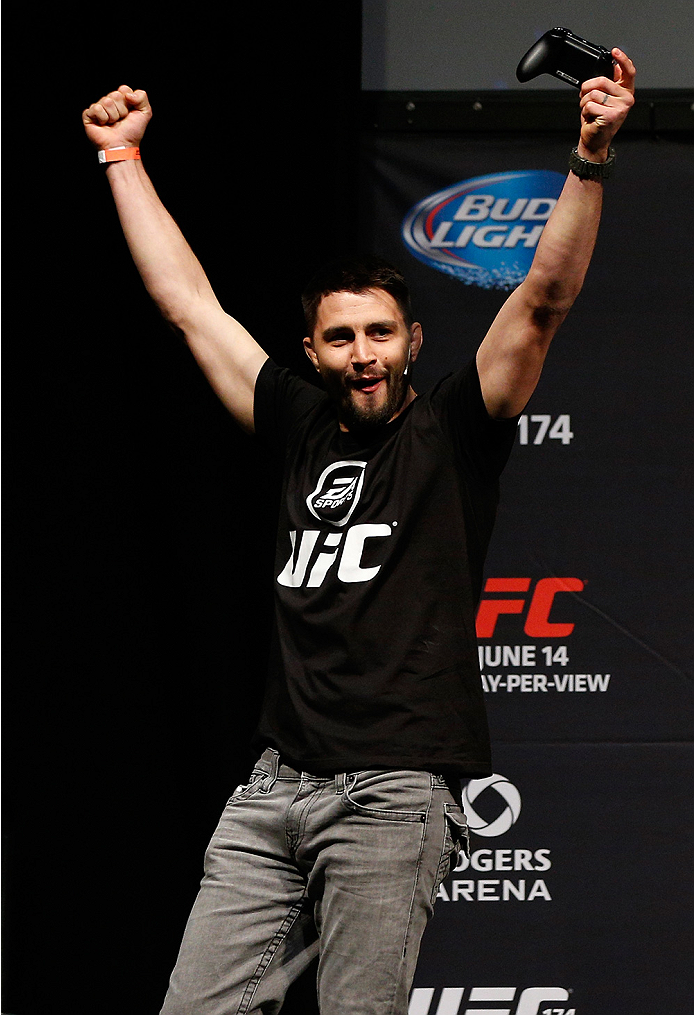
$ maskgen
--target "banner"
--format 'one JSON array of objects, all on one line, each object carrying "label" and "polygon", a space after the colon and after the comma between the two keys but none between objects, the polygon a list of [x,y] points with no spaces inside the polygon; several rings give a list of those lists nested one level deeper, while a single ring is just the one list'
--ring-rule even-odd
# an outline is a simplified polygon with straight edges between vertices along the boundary
[{"label": "banner", "polygon": [[[693,318],[691,274],[691,145],[630,137],[619,144],[617,171],[607,183],[600,236],[583,291],[553,342],[539,386],[519,421],[517,445],[502,479],[502,500],[477,619],[480,663],[494,746],[495,777],[465,785],[464,796],[472,833],[472,852],[444,884],[425,938],[410,1006],[411,1015],[600,1015],[687,1010],[694,989],[685,944],[691,928],[691,836],[693,561],[691,533]],[[363,138],[363,242],[404,269],[426,340],[412,383],[418,392],[471,359],[509,292],[524,278],[563,182],[572,137],[383,133]]]}]

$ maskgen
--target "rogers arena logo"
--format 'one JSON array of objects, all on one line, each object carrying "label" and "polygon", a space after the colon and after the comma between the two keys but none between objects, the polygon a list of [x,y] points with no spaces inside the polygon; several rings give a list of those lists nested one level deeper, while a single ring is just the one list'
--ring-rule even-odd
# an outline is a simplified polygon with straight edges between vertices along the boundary
[{"label": "rogers arena logo", "polygon": [[402,223],[402,239],[413,255],[427,265],[466,283],[489,289],[511,290],[521,283],[528,273],[539,239],[564,185],[565,176],[554,171],[531,170],[484,175],[460,182],[422,200],[409,211]]},{"label": "rogers arena logo", "polygon": [[[517,820],[521,810],[521,800],[519,791],[512,783],[500,775],[496,774],[486,778],[471,780],[463,790],[463,808],[468,820],[468,827],[479,835],[491,837],[501,835],[508,831]],[[489,789],[494,790],[501,798],[505,806],[493,821],[488,822],[477,814],[473,807],[473,803],[480,794]]]},{"label": "rogers arena logo", "polygon": [[[485,902],[494,901],[515,902],[552,901],[551,893],[543,875],[552,868],[551,849],[501,846],[491,843],[495,848],[484,847],[473,850],[469,857],[464,850],[460,851],[457,863],[448,879],[440,885],[436,897],[443,902]],[[469,780],[462,790],[462,801],[470,832],[483,837],[501,837],[511,830],[521,814],[521,796],[517,787],[501,774],[495,774],[486,778]],[[486,801],[485,808],[492,816],[488,819],[479,814],[479,805],[473,806],[484,794]]]}]

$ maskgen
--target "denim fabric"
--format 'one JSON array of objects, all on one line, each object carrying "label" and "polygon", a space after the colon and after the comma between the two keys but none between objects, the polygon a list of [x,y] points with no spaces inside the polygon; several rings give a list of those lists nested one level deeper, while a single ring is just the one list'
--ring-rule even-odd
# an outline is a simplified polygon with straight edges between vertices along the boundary
[{"label": "denim fabric", "polygon": [[453,794],[443,777],[425,772],[380,770],[319,777],[280,764],[278,753],[268,748],[257,763],[248,784],[238,787],[229,801],[207,850],[202,885],[189,919],[161,1015],[272,1015],[280,1010],[288,985],[318,956],[318,997],[321,1015],[405,1015],[421,938],[439,886],[467,835],[458,793]]}]

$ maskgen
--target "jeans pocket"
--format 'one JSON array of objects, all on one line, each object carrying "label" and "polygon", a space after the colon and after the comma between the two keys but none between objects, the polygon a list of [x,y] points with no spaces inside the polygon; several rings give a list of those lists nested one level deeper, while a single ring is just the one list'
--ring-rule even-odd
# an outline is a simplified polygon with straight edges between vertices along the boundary
[{"label": "jeans pocket", "polygon": [[227,805],[243,800],[247,799],[260,789],[266,773],[262,771],[254,770],[251,775],[248,783],[238,785],[229,799]]},{"label": "jeans pocket", "polygon": [[[452,860],[457,857],[461,849],[469,860],[470,857],[470,837],[469,828],[465,814],[457,805],[454,806],[446,805],[446,823],[454,843]],[[453,862],[451,866],[456,866]]]},{"label": "jeans pocket", "polygon": [[385,821],[398,822],[425,822],[431,795],[431,781],[427,772],[369,771],[347,775],[342,800],[343,805],[353,813]]},{"label": "jeans pocket", "polygon": [[438,871],[431,899],[433,905],[441,884],[450,874],[456,865],[460,851],[463,850],[468,858],[470,857],[469,832],[466,817],[457,804],[444,804],[444,811],[445,820],[444,827],[444,837]]}]

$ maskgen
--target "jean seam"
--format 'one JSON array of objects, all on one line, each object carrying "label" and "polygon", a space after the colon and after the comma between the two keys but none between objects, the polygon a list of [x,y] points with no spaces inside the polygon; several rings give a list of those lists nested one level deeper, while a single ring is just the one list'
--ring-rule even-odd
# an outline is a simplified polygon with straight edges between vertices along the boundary
[{"label": "jean seam", "polygon": [[237,1011],[237,1015],[244,1015],[249,1009],[256,991],[281,942],[285,939],[294,923],[301,913],[305,899],[305,894],[301,901],[292,907],[263,954],[253,975],[247,985]]},{"label": "jean seam", "polygon": [[[449,873],[456,847],[448,821],[446,813],[444,813],[444,833],[441,853],[437,869],[437,873],[435,882],[430,899],[432,906],[434,905],[440,886],[448,875],[444,872],[444,864],[447,858],[448,873]],[[450,849],[446,848],[449,839],[451,843]]]},{"label": "jean seam", "polygon": [[306,799],[303,805],[296,821],[296,834],[294,835],[287,833],[286,838],[287,844],[292,854],[295,855],[304,837],[309,816],[313,808],[318,802],[324,787],[320,786],[315,788],[311,795]]},{"label": "jean seam", "polygon": [[422,860],[431,807],[434,793],[431,787],[428,805],[423,818],[423,825],[419,852],[417,860],[404,939],[400,962],[400,971],[390,1005],[388,1015],[392,1015],[396,1001],[398,985],[402,978],[402,968],[405,962],[412,925],[412,916],[420,877]]}]

